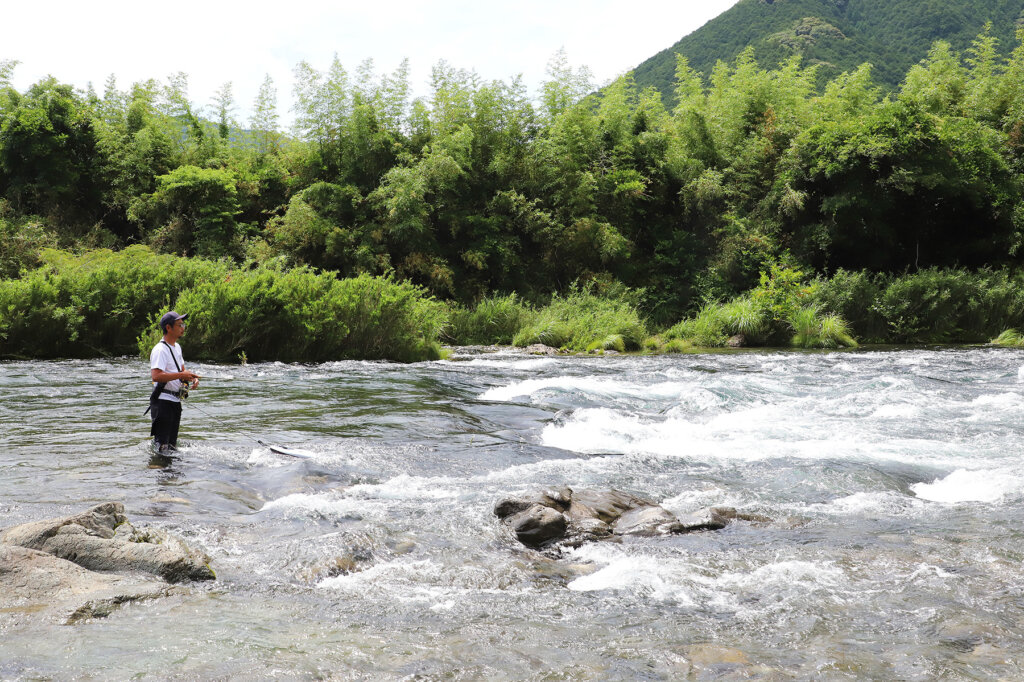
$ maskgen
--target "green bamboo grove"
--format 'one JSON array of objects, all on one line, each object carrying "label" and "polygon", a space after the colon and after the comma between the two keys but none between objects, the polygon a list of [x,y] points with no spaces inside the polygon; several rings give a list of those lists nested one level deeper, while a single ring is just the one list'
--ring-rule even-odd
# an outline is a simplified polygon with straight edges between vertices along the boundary
[{"label": "green bamboo grove", "polygon": [[[212,311],[194,340],[208,357],[295,360],[343,357],[436,358],[438,342],[550,342],[579,350],[679,349],[687,345],[718,345],[738,333],[750,344],[845,345],[862,342],[983,341],[1024,324],[1018,285],[1024,238],[1024,45],[1005,52],[987,30],[962,55],[939,41],[893,92],[874,84],[869,63],[820,85],[816,67],[794,58],[771,69],[757,64],[750,50],[702,75],[678,59],[674,110],[653,87],[639,92],[629,74],[597,90],[587,74],[556,54],[536,97],[519,80],[483,82],[475,73],[441,63],[432,70],[429,97],[412,99],[407,66],[380,76],[367,61],[350,74],[337,60],[324,72],[302,62],[296,68],[295,125],[281,132],[274,85],[266,80],[247,123],[234,121],[231,85],[224,84],[210,108],[190,101],[186,76],[134,84],[123,91],[111,77],[102,92],[77,90],[50,77],[19,93],[10,84],[17,62],[0,62],[0,357],[43,357],[132,352],[159,308],[181,300]],[[255,299],[261,319],[305,336],[300,343],[270,337],[260,348],[240,330],[254,321],[236,317]],[[108,312],[105,332],[88,351],[75,351],[76,323]],[[569,317],[580,309],[611,322],[583,338]],[[347,342],[328,339],[331,320],[343,320]],[[359,317],[394,323],[376,335]],[[39,336],[44,319],[62,320],[62,328]],[[86,272],[105,273],[102,284],[87,281]]]}]

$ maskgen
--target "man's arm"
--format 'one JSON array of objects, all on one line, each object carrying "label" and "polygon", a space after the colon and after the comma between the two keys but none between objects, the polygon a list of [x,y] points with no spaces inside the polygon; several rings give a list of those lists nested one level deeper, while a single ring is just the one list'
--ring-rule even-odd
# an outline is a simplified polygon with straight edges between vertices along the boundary
[{"label": "man's arm", "polygon": [[199,376],[189,371],[175,372],[168,372],[158,369],[151,369],[151,380],[158,383],[165,383],[176,380],[186,380],[191,382],[200,378]]}]

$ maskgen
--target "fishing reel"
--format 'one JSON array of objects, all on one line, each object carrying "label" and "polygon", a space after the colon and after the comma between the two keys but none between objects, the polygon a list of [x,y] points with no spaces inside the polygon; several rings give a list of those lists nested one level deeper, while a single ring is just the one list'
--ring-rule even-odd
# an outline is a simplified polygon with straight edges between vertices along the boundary
[{"label": "fishing reel", "polygon": [[188,380],[181,380],[181,385],[178,394],[179,399],[185,400],[184,399],[188,398],[190,385]]}]

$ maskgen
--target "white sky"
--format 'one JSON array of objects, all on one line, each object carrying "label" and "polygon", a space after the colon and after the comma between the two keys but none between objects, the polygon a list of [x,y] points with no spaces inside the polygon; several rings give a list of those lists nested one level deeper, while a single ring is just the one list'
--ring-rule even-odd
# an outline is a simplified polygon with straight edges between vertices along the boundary
[{"label": "white sky", "polygon": [[521,73],[532,94],[544,78],[548,59],[563,47],[573,67],[588,66],[600,85],[671,45],[733,5],[737,0],[526,0],[515,2],[452,0],[421,2],[410,0],[367,1],[311,0],[228,2],[223,0],[159,2],[148,0],[0,0],[0,59],[19,60],[12,85],[20,91],[48,74],[83,89],[90,80],[101,94],[108,75],[114,74],[122,91],[134,82],[154,78],[166,83],[166,77],[181,70],[189,75],[189,95],[194,104],[209,107],[214,92],[226,81],[232,81],[238,120],[246,121],[261,83],[267,73],[274,79],[282,124],[291,123],[293,68],[303,59],[322,72],[328,68],[335,52],[350,74],[366,58],[373,58],[378,73],[393,71],[403,58],[409,58],[414,95],[427,95],[430,68],[443,58],[453,67],[475,70],[484,80],[506,80]]}]

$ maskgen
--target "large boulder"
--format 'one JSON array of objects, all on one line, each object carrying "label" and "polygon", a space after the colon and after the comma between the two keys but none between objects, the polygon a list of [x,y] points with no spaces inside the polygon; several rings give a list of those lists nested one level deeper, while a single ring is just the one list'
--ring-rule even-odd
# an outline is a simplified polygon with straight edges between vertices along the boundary
[{"label": "large boulder", "polygon": [[0,544],[0,627],[5,621],[14,627],[21,620],[42,615],[46,617],[58,616],[64,622],[73,623],[86,618],[106,616],[121,604],[166,595],[171,588],[164,581],[94,572],[68,561],[43,552],[18,546]]},{"label": "large boulder", "polygon": [[79,515],[24,524],[0,532],[0,544],[22,547],[39,551],[61,558],[93,571],[140,571],[158,576],[171,583],[193,580],[213,580],[215,575],[209,564],[209,558],[191,549],[178,538],[155,530],[139,531],[129,524],[122,503],[108,502],[97,506]]},{"label": "large boulder", "polygon": [[520,542],[531,548],[542,548],[579,545],[583,542],[627,536],[652,536],[722,528],[737,516],[735,510],[728,508],[707,509],[680,519],[653,501],[617,490],[596,491],[562,488],[555,490],[546,490],[527,497],[502,499],[494,508],[494,514],[511,528]]}]

